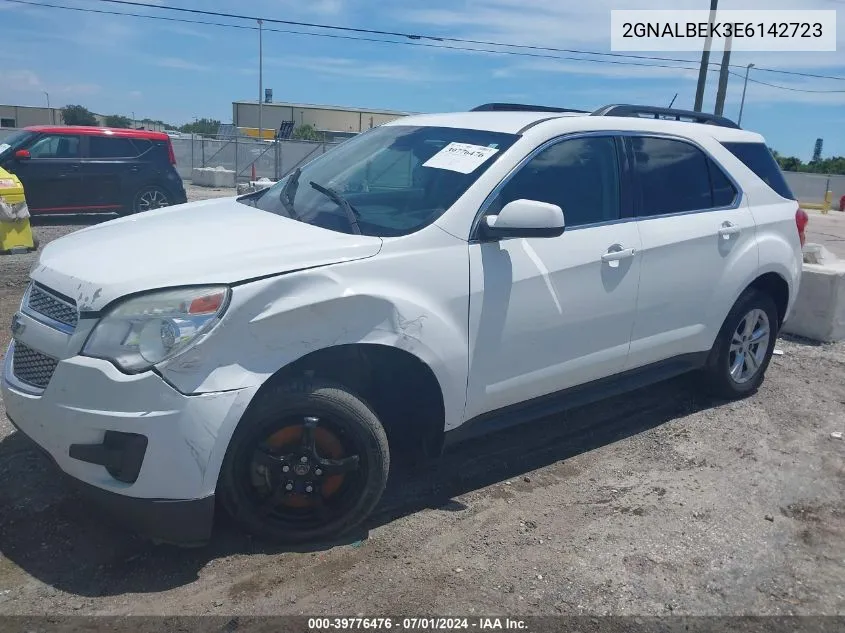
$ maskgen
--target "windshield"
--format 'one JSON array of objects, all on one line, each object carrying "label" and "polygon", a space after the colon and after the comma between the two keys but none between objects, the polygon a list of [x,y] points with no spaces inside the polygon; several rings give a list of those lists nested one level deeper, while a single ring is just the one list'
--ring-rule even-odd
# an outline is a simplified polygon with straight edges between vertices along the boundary
[{"label": "windshield", "polygon": [[240,203],[253,205],[260,209],[335,231],[384,237],[409,234],[427,226],[443,214],[518,137],[511,134],[453,128],[401,126],[383,126],[352,138],[283,179],[258,197],[241,198]]},{"label": "windshield", "polygon": [[23,141],[30,137],[33,133],[29,131],[23,130],[1,139],[0,140],[0,158],[4,157],[4,155],[13,151]]}]

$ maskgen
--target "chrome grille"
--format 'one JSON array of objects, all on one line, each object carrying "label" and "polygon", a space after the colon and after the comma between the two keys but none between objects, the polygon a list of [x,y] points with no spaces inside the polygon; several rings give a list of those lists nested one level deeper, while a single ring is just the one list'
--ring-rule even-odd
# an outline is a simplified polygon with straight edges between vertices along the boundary
[{"label": "chrome grille", "polygon": [[37,285],[32,284],[28,292],[27,307],[32,311],[43,315],[53,320],[72,328],[76,327],[78,320],[78,314],[76,305],[63,300]]},{"label": "chrome grille", "polygon": [[32,349],[16,340],[14,347],[12,366],[14,376],[20,381],[42,389],[46,388],[56,368],[58,361],[53,358]]}]

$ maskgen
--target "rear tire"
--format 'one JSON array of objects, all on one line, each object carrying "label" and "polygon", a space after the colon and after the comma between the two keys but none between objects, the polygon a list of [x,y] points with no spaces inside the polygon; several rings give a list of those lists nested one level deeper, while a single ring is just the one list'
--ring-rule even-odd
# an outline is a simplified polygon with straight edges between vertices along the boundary
[{"label": "rear tire", "polygon": [[779,328],[778,310],[772,298],[764,292],[751,287],[742,294],[727,316],[711,351],[705,371],[711,389],[715,395],[728,399],[737,399],[754,394],[764,379],[775,345]]},{"label": "rear tire", "polygon": [[260,396],[261,401],[247,412],[231,439],[218,481],[218,494],[224,508],[242,528],[249,532],[276,542],[293,543],[322,540],[339,536],[363,522],[379,501],[386,485],[390,460],[387,438],[383,427],[369,406],[343,386],[331,383],[300,384],[288,383]]},{"label": "rear tire", "polygon": [[140,213],[172,205],[171,195],[164,189],[156,185],[148,185],[139,190],[132,198],[130,213]]}]

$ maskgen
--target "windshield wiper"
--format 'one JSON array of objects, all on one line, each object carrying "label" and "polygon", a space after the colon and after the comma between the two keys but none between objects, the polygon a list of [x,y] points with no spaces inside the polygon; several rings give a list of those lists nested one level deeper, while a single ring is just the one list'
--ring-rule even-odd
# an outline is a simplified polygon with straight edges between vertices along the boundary
[{"label": "windshield wiper", "polygon": [[299,214],[294,210],[293,202],[297,191],[299,178],[301,173],[301,169],[297,167],[294,172],[290,174],[287,181],[280,192],[280,201],[289,215],[293,219],[299,219]]},{"label": "windshield wiper", "polygon": [[328,197],[343,209],[351,227],[356,234],[361,235],[362,233],[358,223],[358,213],[351,203],[338,192],[331,188],[325,187],[313,181],[310,181],[310,186],[321,193]]}]

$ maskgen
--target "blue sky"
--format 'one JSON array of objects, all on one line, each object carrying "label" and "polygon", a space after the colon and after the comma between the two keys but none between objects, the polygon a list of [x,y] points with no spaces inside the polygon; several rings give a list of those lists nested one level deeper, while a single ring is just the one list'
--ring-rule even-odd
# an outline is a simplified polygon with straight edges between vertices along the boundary
[{"label": "blue sky", "polygon": [[[117,113],[184,123],[198,116],[231,121],[233,100],[256,99],[258,94],[258,41],[254,31],[16,5],[0,0],[0,103],[43,105],[48,90],[53,105],[80,103],[101,114]],[[676,107],[692,108],[697,71],[653,68],[445,50],[268,32],[264,36],[264,86],[273,88],[275,100],[426,112],[460,110],[493,100],[530,102],[590,109],[616,102],[667,105],[677,91]],[[159,4],[366,28],[610,52],[610,10],[624,8],[706,9],[707,0],[593,0],[587,3],[566,0],[271,0],[155,0]],[[761,132],[777,150],[809,160],[816,137],[824,138],[824,155],[845,155],[845,81],[800,78],[751,70],[751,78],[799,89],[842,91],[815,95],[749,83],[742,126]],[[730,62],[845,77],[845,0],[720,0],[722,9],[838,9],[838,53],[734,53]],[[174,13],[112,5],[92,0],[31,0],[69,6],[182,17]],[[742,78],[731,76],[725,113],[736,119],[742,90]],[[711,72],[705,106],[712,111],[716,88],[716,74]],[[661,53],[655,55],[687,59],[697,67],[698,53]],[[711,61],[720,61],[721,53],[716,51]]]}]

